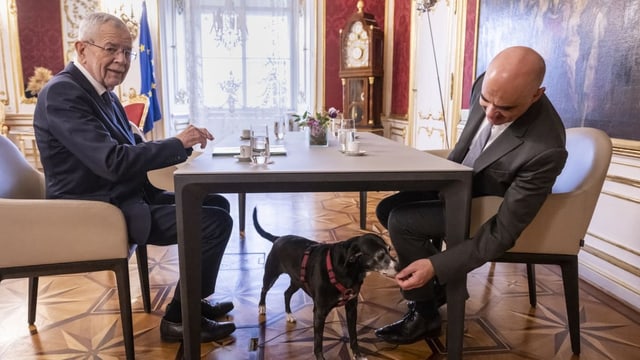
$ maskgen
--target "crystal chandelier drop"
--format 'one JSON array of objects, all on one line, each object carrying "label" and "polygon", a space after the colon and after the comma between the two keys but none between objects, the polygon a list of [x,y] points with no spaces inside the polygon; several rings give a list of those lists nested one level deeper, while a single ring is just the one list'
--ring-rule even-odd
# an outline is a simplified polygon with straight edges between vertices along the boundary
[{"label": "crystal chandelier drop", "polygon": [[218,45],[222,45],[229,49],[236,47],[245,40],[246,30],[246,25],[244,12],[236,12],[233,0],[226,0],[224,8],[216,10],[216,11],[213,15],[213,22],[210,32],[214,34],[214,38]]},{"label": "crystal chandelier drop", "polygon": [[422,13],[429,11],[436,5],[437,1],[438,0],[416,0],[416,10]]}]

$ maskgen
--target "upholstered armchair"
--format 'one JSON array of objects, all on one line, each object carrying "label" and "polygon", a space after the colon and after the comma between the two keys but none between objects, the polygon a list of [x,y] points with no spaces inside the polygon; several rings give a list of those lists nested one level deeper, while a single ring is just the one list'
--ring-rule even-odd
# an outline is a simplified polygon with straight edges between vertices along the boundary
[{"label": "upholstered armchair", "polygon": [[[502,256],[493,261],[500,262],[527,263],[530,300],[532,306],[536,305],[534,264],[555,264],[561,267],[569,329],[572,350],[574,354],[580,354],[580,332],[578,284],[578,253],[583,243],[606,177],[612,154],[612,143],[607,134],[600,130],[589,128],[569,128],[567,132],[567,143],[568,159],[562,172],[557,178],[552,191],[534,219],[525,229],[516,242],[514,247]],[[501,203],[501,198],[491,197],[483,197],[472,200],[470,235],[485,221],[496,213]]]},{"label": "upholstered armchair", "polygon": [[143,130],[149,107],[149,101],[148,97],[142,94],[138,95],[135,90],[136,89],[131,88],[129,92],[128,100],[122,104],[125,110],[128,120],[135,125],[138,129]]},{"label": "upholstered armchair", "polygon": [[[534,219],[525,229],[512,248],[503,255],[494,260],[495,262],[526,263],[527,267],[530,305],[536,307],[536,293],[534,264],[553,264],[561,267],[572,352],[576,354],[580,353],[579,305],[578,288],[578,253],[583,244],[588,227],[595,210],[596,204],[605,180],[612,154],[612,143],[607,134],[600,130],[589,128],[571,128],[566,131],[566,145],[568,156],[565,166],[554,184],[552,191]],[[470,220],[470,235],[474,234],[482,224],[494,216],[501,205],[503,198],[494,196],[476,197],[472,201]],[[437,155],[446,157],[446,152],[433,152]]]},{"label": "upholstered armchair", "polygon": [[[28,324],[35,324],[38,283],[38,276],[111,270],[116,276],[125,349],[127,359],[134,359],[134,352],[128,260],[133,247],[128,242],[127,228],[122,212],[116,207],[105,202],[81,200],[50,200],[44,198],[44,177],[29,164],[14,144],[4,136],[0,136],[0,230],[2,234],[0,257],[0,279],[29,277]],[[141,272],[141,281],[146,279],[146,286],[141,284],[145,311],[150,312],[148,271]],[[146,256],[144,262],[137,265],[147,271]]]}]

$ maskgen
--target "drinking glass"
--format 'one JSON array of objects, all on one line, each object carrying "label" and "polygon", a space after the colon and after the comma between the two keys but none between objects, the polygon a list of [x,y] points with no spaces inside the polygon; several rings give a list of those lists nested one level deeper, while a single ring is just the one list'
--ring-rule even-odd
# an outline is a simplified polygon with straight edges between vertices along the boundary
[{"label": "drinking glass", "polygon": [[285,138],[285,134],[286,120],[289,118],[286,115],[281,118],[274,121],[274,129],[275,139],[278,140],[282,140]]},{"label": "drinking glass", "polygon": [[343,119],[338,134],[338,139],[340,146],[340,151],[343,152],[347,151],[347,143],[350,142],[355,141],[355,136],[356,132],[355,123],[354,119]]},{"label": "drinking glass", "polygon": [[331,126],[331,131],[332,135],[336,138],[338,138],[339,134],[339,130],[342,125],[342,121],[344,120],[343,115],[342,113],[339,113],[337,117],[332,119]]},{"label": "drinking glass", "polygon": [[259,165],[269,163],[270,153],[269,145],[268,126],[263,124],[259,125],[251,126],[251,136],[250,140],[251,152],[251,163]]}]

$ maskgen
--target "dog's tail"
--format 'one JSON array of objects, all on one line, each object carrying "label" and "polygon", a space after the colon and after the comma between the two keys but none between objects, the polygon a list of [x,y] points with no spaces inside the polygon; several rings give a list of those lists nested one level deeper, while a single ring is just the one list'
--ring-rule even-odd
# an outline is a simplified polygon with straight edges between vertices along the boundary
[{"label": "dog's tail", "polygon": [[253,216],[253,220],[254,226],[257,232],[264,238],[272,242],[276,240],[279,236],[274,235],[268,232],[261,227],[258,221],[257,214],[257,207],[254,207]]}]

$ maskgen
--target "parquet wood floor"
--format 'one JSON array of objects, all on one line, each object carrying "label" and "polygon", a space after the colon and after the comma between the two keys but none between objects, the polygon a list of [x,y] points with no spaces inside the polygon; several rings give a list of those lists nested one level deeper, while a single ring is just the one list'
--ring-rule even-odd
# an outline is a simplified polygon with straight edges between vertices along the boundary
[{"label": "parquet wood floor", "polygon": [[[0,359],[121,359],[124,355],[114,277],[109,272],[41,278],[36,325],[32,330],[27,325],[27,279],[4,280],[0,284]],[[555,267],[537,266],[538,307],[531,308],[528,301],[525,265],[513,264],[487,264],[469,274],[464,359],[573,359],[570,348],[561,278]],[[300,290],[291,302],[298,323],[290,324],[285,322],[283,295],[289,280],[284,274],[268,294],[266,318],[260,319],[257,310],[264,261],[271,245],[257,235],[249,218],[245,236],[240,236],[236,226],[224,258],[216,293],[211,297],[215,301],[234,301],[235,307],[229,317],[239,327],[228,342],[203,344],[201,349],[204,359],[309,359],[312,353],[312,302]],[[321,194],[248,194],[247,210],[259,205],[261,225],[274,234],[294,233],[324,242],[335,242],[360,233],[357,193],[325,193]],[[582,359],[636,359],[640,357],[640,315],[592,286],[581,281],[580,290]],[[376,340],[373,329],[398,319],[404,314],[406,307],[394,282],[376,274],[370,274],[360,294],[358,328],[360,345],[369,359],[446,359],[445,338],[403,346],[395,346]],[[153,312],[149,315],[142,311],[135,259],[130,266],[135,339],[137,359],[177,359],[180,352],[180,343],[162,343],[159,334],[159,323],[165,307],[173,292],[178,273],[177,247],[148,247]],[[324,336],[324,349],[327,359],[350,359],[343,309],[334,309],[329,316]],[[380,233],[387,238],[374,216],[375,204],[388,193],[369,193],[367,230]],[[440,310],[446,327],[446,306]],[[236,205],[236,195],[228,195],[232,205]],[[237,220],[237,209],[233,208],[233,215]]]}]

